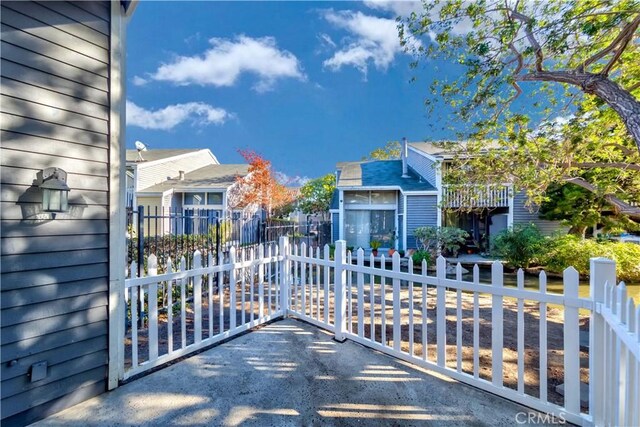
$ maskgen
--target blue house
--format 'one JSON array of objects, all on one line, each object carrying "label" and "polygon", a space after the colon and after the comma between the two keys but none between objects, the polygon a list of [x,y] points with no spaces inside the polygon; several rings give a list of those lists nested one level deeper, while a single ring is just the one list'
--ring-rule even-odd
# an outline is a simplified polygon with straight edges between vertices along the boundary
[{"label": "blue house", "polygon": [[539,219],[537,213],[525,207],[526,197],[523,193],[514,194],[509,184],[455,187],[443,184],[443,178],[455,154],[429,142],[409,143],[404,140],[400,160],[378,160],[337,163],[337,184],[330,210],[332,221],[332,236],[334,240],[345,239],[350,246],[368,248],[372,240],[379,240],[383,248],[409,249],[418,247],[413,231],[420,226],[455,226],[468,231],[470,235],[468,246],[474,250],[491,236],[515,224],[533,223],[546,235],[562,227],[559,222]]}]

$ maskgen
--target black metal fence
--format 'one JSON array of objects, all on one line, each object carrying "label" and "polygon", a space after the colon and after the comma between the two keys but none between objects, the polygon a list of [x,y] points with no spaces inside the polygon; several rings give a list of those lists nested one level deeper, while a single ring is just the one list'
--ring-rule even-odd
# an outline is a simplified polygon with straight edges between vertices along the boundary
[{"label": "black metal fence", "polygon": [[163,269],[170,257],[175,267],[183,256],[186,260],[187,268],[191,267],[193,254],[197,249],[203,254],[203,264],[207,267],[209,254],[213,255],[214,264],[220,255],[224,255],[232,245],[237,248],[250,248],[258,245],[277,242],[281,236],[288,236],[292,244],[299,244],[304,242],[309,246],[323,246],[331,243],[331,224],[327,222],[317,222],[300,224],[292,221],[279,219],[264,219],[259,215],[246,215],[235,213],[229,217],[220,217],[220,211],[204,209],[164,210],[154,207],[139,206],[136,210],[127,210],[127,266],[134,261],[138,264],[138,273],[146,269],[146,261],[149,255],[154,254],[157,258],[159,274],[164,273]]}]

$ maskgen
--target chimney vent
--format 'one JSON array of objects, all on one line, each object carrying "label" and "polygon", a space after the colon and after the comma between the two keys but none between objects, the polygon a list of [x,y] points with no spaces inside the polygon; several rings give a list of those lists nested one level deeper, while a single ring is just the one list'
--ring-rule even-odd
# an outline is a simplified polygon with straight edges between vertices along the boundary
[{"label": "chimney vent", "polygon": [[408,155],[408,145],[406,137],[403,137],[402,140],[401,154],[402,166],[402,178],[409,178],[408,169],[407,159]]},{"label": "chimney vent", "polygon": [[181,170],[179,172],[179,180],[182,181],[185,179],[185,171]]}]

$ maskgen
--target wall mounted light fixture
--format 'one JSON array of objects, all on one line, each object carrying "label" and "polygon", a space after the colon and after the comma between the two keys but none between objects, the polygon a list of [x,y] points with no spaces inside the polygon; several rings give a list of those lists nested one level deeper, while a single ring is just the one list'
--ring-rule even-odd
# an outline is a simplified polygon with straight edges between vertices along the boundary
[{"label": "wall mounted light fixture", "polygon": [[43,181],[39,187],[42,191],[42,210],[53,214],[57,213],[68,212],[69,208],[68,203],[68,194],[70,190],[66,182],[67,180],[67,174],[63,169],[52,167],[43,170]]}]

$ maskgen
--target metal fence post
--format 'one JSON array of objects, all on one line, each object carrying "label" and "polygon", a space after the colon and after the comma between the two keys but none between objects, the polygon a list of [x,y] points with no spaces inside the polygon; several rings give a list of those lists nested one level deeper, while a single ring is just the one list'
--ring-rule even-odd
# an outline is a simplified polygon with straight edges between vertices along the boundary
[{"label": "metal fence post", "polygon": [[605,366],[604,353],[606,345],[604,337],[605,322],[601,314],[601,306],[605,298],[605,283],[616,285],[616,263],[608,258],[590,258],[590,298],[594,305],[590,318],[589,339],[589,371],[590,375],[589,388],[589,412],[593,417],[593,425],[604,425],[605,404],[608,399],[605,388]]},{"label": "metal fence post", "polygon": [[347,272],[345,268],[346,260],[346,241],[342,240],[335,241],[335,264],[334,268],[335,284],[335,330],[334,339],[339,342],[344,342],[346,339],[346,290],[345,286],[346,282],[346,276]]},{"label": "metal fence post", "polygon": [[282,256],[282,261],[280,261],[280,269],[279,267],[280,275],[280,306],[285,318],[288,316],[290,296],[289,295],[289,290],[291,281],[290,262],[289,258],[290,250],[289,240],[287,236],[281,236],[279,240],[279,248],[280,256]]}]

